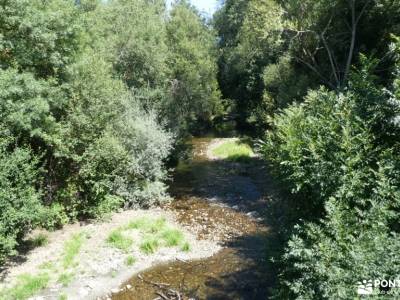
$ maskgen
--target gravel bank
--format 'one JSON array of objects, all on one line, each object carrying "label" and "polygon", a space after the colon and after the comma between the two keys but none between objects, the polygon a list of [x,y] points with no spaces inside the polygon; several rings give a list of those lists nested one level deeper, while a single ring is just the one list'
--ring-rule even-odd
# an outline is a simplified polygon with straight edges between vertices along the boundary
[{"label": "gravel bank", "polygon": [[[51,278],[48,288],[32,299],[59,299],[60,295],[66,295],[68,300],[81,299],[96,299],[101,296],[118,292],[119,286],[135,274],[143,270],[158,264],[176,260],[190,260],[208,257],[219,251],[221,247],[214,241],[208,240],[198,240],[194,232],[190,232],[188,228],[184,228],[176,222],[176,217],[172,211],[164,211],[158,208],[147,210],[134,210],[115,213],[109,221],[90,224],[74,224],[65,226],[62,230],[46,233],[50,242],[45,246],[37,248],[20,258],[19,262],[11,263],[1,274],[2,280],[0,284],[0,288],[14,287],[18,276],[22,274],[36,274],[43,271],[43,266],[56,264],[62,256],[65,243],[74,235],[83,232],[86,238],[79,253],[75,259],[76,265],[68,267],[74,278],[66,287],[56,281],[63,272],[59,268],[49,267],[47,271]],[[143,217],[156,218],[164,217],[167,221],[168,225],[180,230],[184,233],[185,240],[190,244],[190,252],[184,252],[178,247],[162,247],[156,253],[147,255],[140,251],[139,246],[140,241],[136,241],[133,235],[134,245],[128,253],[118,250],[107,245],[105,241],[111,231],[130,222],[135,219]],[[127,256],[133,256],[137,261],[131,266],[127,266],[126,262]]]}]

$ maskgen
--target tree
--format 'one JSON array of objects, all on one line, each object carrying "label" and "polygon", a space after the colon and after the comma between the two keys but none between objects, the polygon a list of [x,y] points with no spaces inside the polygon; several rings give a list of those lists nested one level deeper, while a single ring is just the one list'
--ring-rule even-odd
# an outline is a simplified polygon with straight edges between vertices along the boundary
[{"label": "tree", "polygon": [[183,131],[186,128],[193,130],[195,125],[208,124],[219,111],[220,107],[220,94],[216,77],[217,66],[214,47],[215,41],[212,31],[208,28],[195,9],[186,1],[177,1],[173,6],[167,26],[167,43],[169,51],[168,65],[170,70],[168,75],[170,87],[171,98],[168,104],[168,108],[171,114],[170,121],[173,122],[173,127]]},{"label": "tree", "polygon": [[[234,100],[241,124],[251,123],[256,124],[261,122],[258,109],[262,104],[264,87],[263,76],[263,71],[266,66],[277,62],[279,56],[283,46],[281,37],[282,27],[282,11],[278,5],[273,1],[267,0],[254,0],[250,1],[241,1],[233,3],[230,1],[226,1],[222,9],[217,13],[215,23],[220,36],[220,47],[222,48],[219,66],[219,78],[224,97]],[[229,21],[239,15],[238,19],[232,22]]]}]

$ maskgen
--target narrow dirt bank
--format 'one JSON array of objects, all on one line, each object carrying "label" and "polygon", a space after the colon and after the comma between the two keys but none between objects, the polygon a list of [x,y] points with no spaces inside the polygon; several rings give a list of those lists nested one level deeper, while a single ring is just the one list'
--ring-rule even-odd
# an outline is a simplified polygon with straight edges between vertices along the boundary
[{"label": "narrow dirt bank", "polygon": [[164,208],[177,216],[178,222],[184,227],[196,233],[198,239],[215,241],[224,249],[206,259],[186,261],[178,261],[157,266],[134,276],[125,284],[122,292],[112,297],[113,300],[188,299],[266,299],[268,294],[268,269],[265,261],[266,255],[265,241],[270,229],[263,223],[263,212],[273,187],[263,163],[256,157],[245,163],[230,162],[219,159],[212,154],[214,148],[233,139],[204,139],[193,139],[193,156],[191,160],[181,164],[177,170],[171,192],[176,200]]}]

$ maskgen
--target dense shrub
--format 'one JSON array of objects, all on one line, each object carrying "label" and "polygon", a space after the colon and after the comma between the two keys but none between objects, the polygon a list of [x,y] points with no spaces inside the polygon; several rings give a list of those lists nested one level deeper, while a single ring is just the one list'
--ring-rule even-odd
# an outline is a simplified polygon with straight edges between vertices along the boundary
[{"label": "dense shrub", "polygon": [[394,125],[399,111],[399,101],[374,83],[374,78],[369,75],[374,62],[365,60],[365,68],[353,74],[349,89],[341,93],[329,92],[324,89],[310,92],[303,104],[291,106],[275,118],[275,131],[271,133],[265,146],[265,152],[277,172],[297,196],[290,200],[297,219],[291,221],[299,224],[294,231],[282,260],[281,286],[277,291],[277,299],[348,299],[356,296],[358,282],[365,280],[396,278],[400,262],[395,258],[400,246],[398,234],[399,222],[400,189],[396,183],[399,179],[398,140],[398,128]]},{"label": "dense shrub", "polygon": [[[334,196],[327,200],[325,204],[327,215],[320,224],[309,223],[297,228],[288,245],[286,252],[283,257],[284,269],[282,276],[281,286],[276,299],[349,299],[355,297],[360,282],[381,279],[397,279],[400,262],[396,254],[400,250],[399,221],[400,189],[396,183],[400,180],[399,161],[395,153],[388,151],[380,155],[376,171],[361,161],[354,165],[354,161],[368,159],[361,154],[359,158],[349,158],[348,169],[342,179],[342,184]],[[367,153],[373,156],[377,153]],[[379,286],[374,290],[378,292]]]},{"label": "dense shrub", "polygon": [[[1,137],[0,140],[0,233],[0,263],[4,260],[7,255],[15,254],[14,250],[23,234],[37,224],[38,220],[38,211],[41,211],[40,192],[36,187],[39,180],[37,167],[38,161],[28,149],[20,148],[15,148],[11,140]],[[1,132],[5,135],[5,131]]]}]

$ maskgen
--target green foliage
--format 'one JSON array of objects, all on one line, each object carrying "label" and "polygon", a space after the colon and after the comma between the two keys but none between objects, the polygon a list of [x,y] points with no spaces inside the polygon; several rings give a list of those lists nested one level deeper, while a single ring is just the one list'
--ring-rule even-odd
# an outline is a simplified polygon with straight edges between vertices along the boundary
[{"label": "green foliage", "polygon": [[303,104],[290,106],[275,118],[275,131],[270,134],[264,147],[265,153],[274,168],[296,196],[288,200],[292,211],[286,214],[294,216],[292,222],[297,224],[281,262],[282,264],[280,286],[276,293],[276,299],[348,299],[356,296],[358,282],[380,278],[395,278],[400,263],[394,258],[400,246],[398,235],[398,209],[400,202],[398,186],[394,183],[399,181],[399,162],[396,154],[398,150],[398,127],[393,125],[399,112],[399,101],[374,83],[374,77],[370,75],[375,64],[374,60],[368,60],[362,57],[364,67],[359,71],[352,74],[348,90],[343,93],[330,92],[325,89],[310,92]]},{"label": "green foliage", "polygon": [[46,207],[43,207],[39,213],[39,223],[38,225],[44,228],[49,230],[53,230],[57,229],[61,227],[69,222],[69,218],[66,213],[65,209],[62,205],[58,203],[55,203],[50,206]]},{"label": "green foliage", "polygon": [[61,106],[64,99],[62,95],[51,81],[37,80],[32,73],[20,73],[15,69],[10,68],[6,70],[0,70],[0,111],[1,123],[3,127],[9,130],[12,135],[17,137],[24,142],[29,142],[31,139],[43,141],[50,143],[56,142],[53,139],[58,129],[56,122],[55,110]]},{"label": "green foliage", "polygon": [[79,253],[86,239],[86,237],[84,233],[80,233],[78,234],[74,234],[69,240],[65,242],[64,247],[64,251],[62,260],[62,264],[65,270],[66,269],[70,267],[71,267],[74,262],[74,260]]},{"label": "green foliage", "polygon": [[168,17],[164,1],[128,0],[102,1],[26,0],[0,1],[0,164],[0,262],[13,253],[25,233],[37,225],[51,230],[82,218],[99,218],[123,207],[148,207],[169,199],[165,182],[167,175],[166,163],[174,145],[199,123],[208,124],[219,111],[219,92],[216,77],[215,35],[194,9],[184,1],[175,3]]},{"label": "green foliage", "polygon": [[163,1],[156,0],[150,3],[144,0],[133,1],[122,0],[112,1],[104,11],[103,15],[104,29],[108,39],[104,45],[105,49],[112,55],[111,59],[115,70],[127,84],[130,87],[139,88],[148,86],[155,88],[163,85],[166,78],[167,67],[166,62],[168,51],[166,44],[166,31],[164,18],[165,10]]},{"label": "green foliage", "polygon": [[49,242],[48,237],[47,235],[43,233],[40,233],[36,235],[30,240],[34,248],[35,247],[41,247],[46,246]]},{"label": "green foliage", "polygon": [[33,73],[36,77],[43,78],[53,77],[60,78],[64,76],[65,68],[74,58],[79,46],[81,29],[76,8],[73,1],[53,0],[44,2],[40,0],[24,0],[6,1],[2,0],[0,8],[0,31],[2,34],[0,41],[0,69],[16,68],[21,71],[21,70]]},{"label": "green foliage", "polygon": [[74,279],[74,274],[72,273],[61,273],[57,280],[58,283],[62,284],[63,287],[67,287]]},{"label": "green foliage", "polygon": [[37,167],[38,162],[28,149],[20,148],[14,148],[10,140],[4,138],[0,138],[0,214],[0,263],[9,255],[16,254],[15,248],[18,244],[19,239],[38,222],[38,217],[37,212],[41,210],[40,193],[36,188],[36,184],[39,180],[39,173]]},{"label": "green foliage", "polygon": [[140,244],[140,248],[143,253],[148,254],[152,254],[156,252],[160,246],[159,239],[153,236],[148,236],[150,237],[146,237],[142,243]]},{"label": "green foliage", "polygon": [[121,229],[117,229],[113,231],[112,231],[107,238],[106,241],[109,245],[125,252],[127,252],[132,245],[134,241],[130,238],[124,235]]},{"label": "green foliage", "polygon": [[217,70],[214,46],[214,37],[211,30],[206,26],[198,13],[186,0],[181,1],[177,1],[172,8],[167,26],[167,44],[170,52],[168,60],[171,96],[167,105],[167,115],[170,115],[171,126],[179,131],[184,131],[188,129],[194,130],[193,126],[198,126],[204,123],[210,122],[214,116],[220,113],[221,106],[220,101],[220,94],[216,77]]},{"label": "green foliage", "polygon": [[233,1],[224,1],[215,18],[215,25],[220,39],[219,82],[224,97],[236,103],[237,109],[236,113],[242,125],[249,125],[261,132],[271,126],[272,118],[277,111],[296,101],[301,101],[309,89],[316,89],[321,84],[331,89],[344,89],[348,84],[352,65],[360,67],[364,64],[359,58],[361,53],[378,58],[380,66],[373,71],[380,76],[381,83],[389,84],[394,65],[390,53],[390,33],[398,34],[399,10],[399,3],[391,1],[348,1],[308,0],[304,1],[288,0],[267,0]]},{"label": "green foliage", "polygon": [[133,266],[135,264],[136,260],[136,258],[132,256],[128,256],[125,261],[125,264],[128,266]]},{"label": "green foliage", "polygon": [[239,141],[234,141],[230,142],[226,142],[214,149],[213,148],[212,154],[218,157],[218,158],[225,159],[231,161],[244,162],[249,161],[249,160],[254,154],[250,146],[246,144]]},{"label": "green foliage", "polygon": [[155,219],[151,219],[147,217],[142,217],[130,222],[126,227],[126,229],[137,229],[143,232],[155,234],[158,233],[165,228],[166,224],[166,219],[162,217]]},{"label": "green foliage", "polygon": [[280,37],[283,29],[282,10],[273,0],[253,0],[251,1],[225,1],[224,5],[216,16],[215,22],[220,38],[221,55],[219,61],[219,81],[224,97],[236,102],[236,112],[241,125],[250,124],[259,127],[264,121],[258,110],[262,107],[263,93],[264,88],[263,77],[264,68],[270,64],[275,64],[282,49],[284,40]]},{"label": "green foliage", "polygon": [[190,252],[191,248],[190,244],[188,242],[184,242],[184,243],[181,248],[182,251],[186,252]]},{"label": "green foliage", "polygon": [[38,292],[46,288],[49,282],[50,278],[47,273],[41,273],[43,274],[33,275],[24,274],[19,276],[17,281],[17,285],[13,288],[6,292],[6,299],[24,300],[29,298],[29,297],[33,296]]},{"label": "green foliage", "polygon": [[182,232],[176,229],[166,229],[160,233],[162,238],[165,242],[168,247],[172,247],[180,245],[183,241],[184,240],[184,236]]}]

